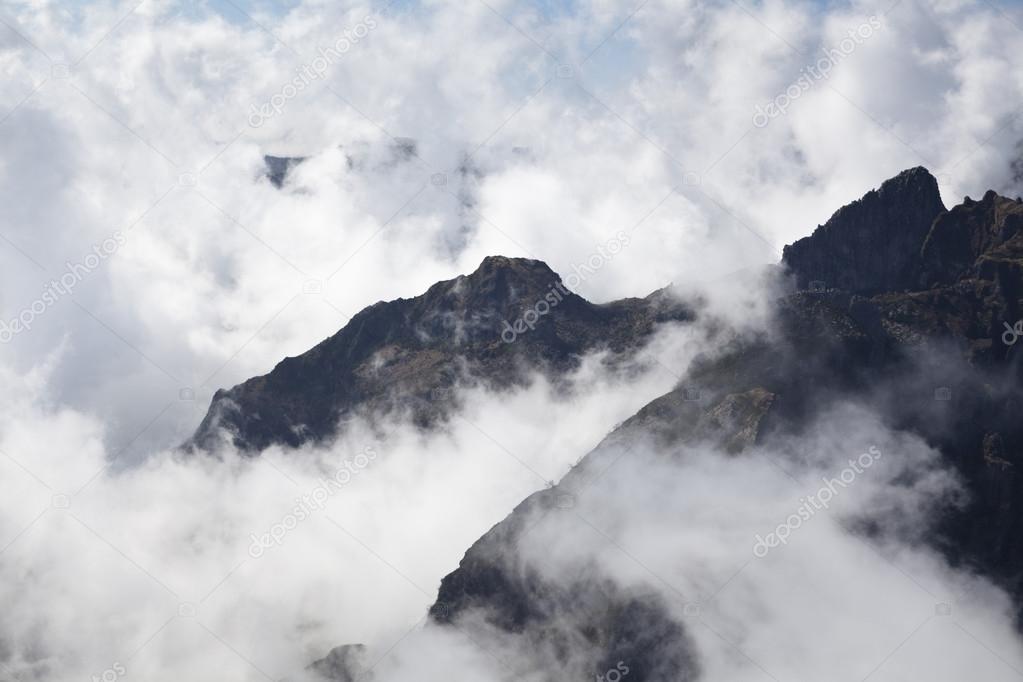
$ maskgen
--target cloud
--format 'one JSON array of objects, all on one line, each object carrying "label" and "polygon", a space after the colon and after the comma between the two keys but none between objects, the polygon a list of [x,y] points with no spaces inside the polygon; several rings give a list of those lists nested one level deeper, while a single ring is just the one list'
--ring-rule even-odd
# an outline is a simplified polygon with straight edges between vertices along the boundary
[{"label": "cloud", "polygon": [[[11,570],[5,603],[15,604],[0,650],[17,671],[53,680],[58,662],[97,675],[164,622],[172,636],[156,640],[154,661],[245,677],[250,671],[209,634],[171,617],[193,582],[212,587],[246,554],[247,536],[280,520],[294,491],[268,463],[179,461],[165,452],[193,432],[215,390],[269,370],[280,358],[304,352],[374,301],[421,293],[433,282],[471,271],[488,254],[538,257],[565,275],[624,229],[631,243],[579,288],[592,301],[644,294],[674,281],[684,289],[706,288],[730,323],[746,317],[732,301],[745,300],[754,329],[764,313],[733,272],[777,260],[777,250],[895,172],[924,163],[939,177],[947,204],[990,187],[1020,193],[1009,166],[1020,137],[1019,11],[960,2],[903,0],[884,10],[864,4],[647,2],[639,10],[597,0],[541,11],[513,2],[332,3],[309,0],[273,11],[259,6],[149,2],[41,3],[9,2],[0,15],[0,196],[6,209],[0,221],[0,321],[15,319],[73,264],[120,230],[126,242],[0,350],[4,378],[3,466],[21,488],[0,502]],[[332,596],[380,613],[370,639],[403,627],[430,599],[397,580],[392,602],[334,584],[336,552],[359,552],[335,527],[339,550],[289,535],[288,591],[256,590],[249,611],[198,610],[256,665],[292,667],[359,633]],[[538,388],[514,401],[526,452],[558,452],[558,467],[532,462],[544,478],[555,478],[614,423],[675,380],[664,376],[626,399],[612,380],[565,407]],[[451,435],[450,480],[477,487],[456,516],[474,521],[454,533],[442,524],[420,527],[395,503],[388,517],[353,508],[351,515],[437,533],[447,544],[434,555],[420,543],[404,557],[426,584],[450,568],[458,552],[536,484],[531,475],[504,490],[492,482],[499,465],[469,460],[464,451],[492,446],[464,425]],[[754,108],[780,95],[818,55],[875,14],[883,26],[765,128],[753,126]],[[248,116],[369,15],[377,25],[257,129]],[[67,512],[38,512],[95,475],[86,497],[70,499],[73,514],[94,510],[99,539]],[[263,154],[306,156],[280,190],[264,179]],[[314,462],[339,454],[331,450],[288,459],[300,483],[315,487]],[[389,436],[409,459],[433,446],[397,426]],[[412,492],[411,474],[384,468],[365,475]],[[512,442],[495,408],[485,399],[479,418]],[[166,590],[131,564],[170,569]],[[274,626],[285,629],[272,647],[251,628]],[[546,409],[574,429],[549,434]],[[449,493],[437,468],[422,489]],[[381,568],[361,555],[352,571],[361,575]],[[386,493],[363,480],[367,503]],[[834,540],[843,557],[853,558],[853,546]],[[104,627],[82,627],[83,612]],[[41,592],[54,609],[38,610]]]},{"label": "cloud", "polygon": [[[312,346],[369,303],[422,291],[432,282],[472,270],[486,254],[530,255],[565,273],[622,229],[633,242],[581,292],[598,301],[646,293],[669,282],[702,281],[778,258],[776,250],[901,168],[925,163],[942,179],[946,200],[1011,182],[1011,150],[1018,137],[1019,55],[1010,49],[1013,26],[994,8],[903,0],[884,13],[864,6],[647,4],[635,14],[601,3],[579,3],[570,10],[540,13],[510,3],[365,5],[306,2],[274,14],[244,13],[222,4],[187,11],[175,2],[13,5],[6,11],[3,60],[10,104],[4,114],[4,199],[5,320],[16,316],[62,269],[118,229],[129,235],[127,246],[7,349],[15,366],[26,370],[67,338],[70,359],[54,378],[63,401],[101,416],[116,447],[127,443],[160,414],[131,447],[131,460],[187,436],[215,388],[238,382]],[[783,92],[818,55],[873,15],[884,25],[820,82],[763,130],[751,125],[755,108]],[[251,128],[246,118],[326,49],[348,38],[370,15],[375,25],[263,126]],[[263,153],[309,156],[281,192],[262,179]],[[395,137],[415,140],[415,156],[395,154]],[[301,295],[307,279],[323,281],[322,295]],[[182,387],[196,391],[196,402],[176,400]],[[979,40],[991,30],[1005,40]]]},{"label": "cloud", "polygon": [[[599,618],[579,619],[586,588],[609,580],[623,593],[654,598],[686,630],[703,679],[790,679],[825,675],[838,668],[856,679],[902,680],[926,671],[929,680],[954,680],[979,671],[995,679],[1012,679],[1023,658],[1008,595],[964,569],[952,570],[942,557],[922,544],[940,510],[959,496],[959,480],[942,462],[939,454],[917,437],[889,430],[872,410],[857,404],[841,404],[826,412],[799,437],[773,439],[735,457],[702,445],[670,450],[636,442],[597,475],[568,478],[562,489],[573,493],[574,504],[552,509],[531,506],[513,543],[474,556],[474,561],[492,561],[539,593],[569,595],[564,602],[552,597],[538,618],[511,632],[494,628],[489,614],[470,610],[441,635],[427,627],[378,664],[376,680],[400,679],[446,653],[475,645],[492,658],[483,657],[470,672],[453,672],[455,679],[483,676],[495,679],[539,678],[551,673],[580,678],[604,672],[599,661],[621,659],[634,670],[655,664],[617,638],[619,649],[587,651],[584,640],[558,654],[558,648],[577,633],[600,632]],[[768,553],[756,552],[762,537],[784,526],[788,529]],[[496,596],[491,602],[500,605],[517,598],[514,593]]]},{"label": "cloud", "polygon": [[1,670],[19,680],[75,680],[123,667],[128,675],[157,680],[193,677],[243,680],[262,670],[274,679],[295,674],[339,643],[358,640],[382,651],[424,618],[439,582],[472,543],[528,494],[557,480],[609,430],[677,380],[663,366],[684,367],[700,345],[691,335],[668,329],[631,365],[612,370],[599,355],[587,358],[565,384],[555,387],[539,376],[524,389],[497,395],[469,387],[458,398],[465,408],[444,428],[426,435],[404,420],[351,420],[337,441],[326,447],[284,451],[275,446],[252,458],[227,449],[202,457],[162,450],[132,468],[112,466],[101,421],[47,400],[45,391],[60,357],[51,357],[47,367],[25,376],[6,374],[0,464],[7,491],[0,502],[0,581],[10,617],[0,627]]}]

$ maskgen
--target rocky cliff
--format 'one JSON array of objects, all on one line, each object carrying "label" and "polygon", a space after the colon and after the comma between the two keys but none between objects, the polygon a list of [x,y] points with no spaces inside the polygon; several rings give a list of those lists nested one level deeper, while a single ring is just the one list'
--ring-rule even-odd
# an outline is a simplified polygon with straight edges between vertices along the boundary
[{"label": "rocky cliff", "polygon": [[784,248],[783,261],[795,275],[799,288],[834,288],[856,293],[873,293],[910,289],[916,286],[921,266],[920,251],[934,221],[945,209],[940,197],[936,180],[924,169],[920,167],[908,170],[885,182],[882,186],[836,212],[824,225],[817,227],[813,234]]}]

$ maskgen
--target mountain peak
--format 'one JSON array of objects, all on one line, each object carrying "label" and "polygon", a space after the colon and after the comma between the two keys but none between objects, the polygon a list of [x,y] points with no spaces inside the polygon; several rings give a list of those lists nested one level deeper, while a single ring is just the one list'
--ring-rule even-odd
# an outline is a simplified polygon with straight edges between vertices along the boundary
[{"label": "mountain peak", "polygon": [[920,267],[920,250],[936,218],[946,210],[941,200],[936,179],[924,167],[915,167],[904,171],[886,181],[878,188],[840,209],[823,225],[818,227],[811,236],[799,240],[783,249],[783,262],[795,276],[799,287],[805,288],[816,282],[825,287],[863,293],[904,290],[915,287]]},{"label": "mountain peak", "polygon": [[463,278],[475,283],[484,283],[494,278],[499,278],[508,283],[515,283],[537,285],[548,287],[560,281],[560,277],[543,261],[532,259],[501,256],[486,256],[476,270]]},{"label": "mountain peak", "polygon": [[479,381],[491,386],[506,387],[529,380],[531,371],[544,371],[556,377],[577,367],[583,354],[598,349],[626,355],[638,350],[660,322],[692,318],[689,309],[660,295],[596,305],[567,290],[556,273],[540,260],[490,255],[472,273],[436,283],[420,296],[377,303],[356,314],[344,328],[303,354],[283,360],[271,372],[215,394],[209,413],[188,445],[207,447],[217,444],[223,428],[241,450],[256,451],[276,442],[295,447],[309,440],[319,441],[332,437],[341,417],[360,407],[368,414],[410,408],[417,424],[428,425],[444,415],[451,387],[462,381]]},{"label": "mountain peak", "polygon": [[1018,271],[1023,260],[1023,202],[998,195],[994,190],[988,190],[979,201],[965,196],[963,203],[942,214],[934,223],[921,249],[922,266],[919,281],[922,288],[951,284],[963,277],[994,277],[995,271],[1007,275],[1007,269]]},{"label": "mountain peak", "polygon": [[936,178],[923,166],[918,166],[902,171],[897,175],[883,182],[880,188],[879,192],[892,191],[904,191],[914,189],[920,189],[931,192],[937,193],[938,185]]}]

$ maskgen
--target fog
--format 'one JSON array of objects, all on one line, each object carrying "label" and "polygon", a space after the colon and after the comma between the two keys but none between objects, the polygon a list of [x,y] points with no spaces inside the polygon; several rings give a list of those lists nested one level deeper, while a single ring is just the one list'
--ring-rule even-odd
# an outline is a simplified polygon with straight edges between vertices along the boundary
[{"label": "fog", "polygon": [[[550,654],[475,622],[460,629],[425,626],[426,609],[467,548],[527,495],[558,481],[617,424],[678,383],[693,356],[720,352],[729,334],[765,334],[773,290],[754,274],[835,210],[903,169],[923,164],[936,174],[946,205],[991,188],[1019,195],[1021,62],[1018,7],[944,0],[885,3],[697,2],[456,3],[235,2],[13,0],[0,9],[0,272],[0,576],[0,675],[17,680],[299,679],[305,666],[339,644],[359,642],[380,679],[542,679]],[[678,454],[641,446],[578,495],[578,507],[540,523],[512,560],[545,569],[552,582],[578,564],[659,600],[686,625],[707,680],[825,678],[892,679],[1008,678],[1022,663],[1005,596],[978,578],[951,570],[920,544],[935,499],[956,499],[957,482],[924,444],[888,431],[866,405],[852,405],[820,422],[807,444],[771,443],[736,458],[699,446]],[[213,394],[309,349],[375,301],[414,296],[496,254],[542,259],[563,276],[624,230],[631,243],[578,287],[595,303],[645,294],[674,282],[681,297],[707,302],[696,328],[666,328],[624,373],[610,370],[599,355],[586,358],[564,394],[540,378],[512,395],[465,387],[460,410],[441,431],[424,435],[400,415],[374,426],[356,419],[330,446],[241,457],[230,449],[188,457],[175,450],[200,423]],[[757,559],[753,545],[799,508],[802,498],[871,446],[883,457],[782,545]],[[866,23],[871,33],[762,126],[754,114],[786,92],[820,57]],[[277,189],[265,178],[265,154],[306,157]],[[344,39],[344,50],[292,97],[285,87]],[[911,465],[929,473],[907,486],[899,474]],[[582,656],[565,674],[592,674]],[[880,527],[870,542],[847,528]]]}]

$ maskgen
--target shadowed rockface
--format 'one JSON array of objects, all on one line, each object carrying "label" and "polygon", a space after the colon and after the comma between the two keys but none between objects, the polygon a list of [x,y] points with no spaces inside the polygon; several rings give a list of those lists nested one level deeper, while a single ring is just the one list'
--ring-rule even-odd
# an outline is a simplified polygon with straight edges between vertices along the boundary
[{"label": "shadowed rockface", "polygon": [[[917,282],[920,266],[919,251],[934,221],[945,209],[940,197],[936,180],[924,169],[918,167],[904,172],[882,184],[880,188],[839,210],[810,236],[799,240],[784,248],[783,259],[796,276],[799,288],[809,288],[812,283],[856,293],[872,293],[913,288]],[[886,248],[877,250],[882,243]]]},{"label": "shadowed rockface", "polygon": [[[639,349],[660,322],[690,320],[691,312],[662,290],[642,299],[626,299],[602,305],[593,304],[563,288],[559,276],[541,261],[488,256],[474,273],[436,284],[420,297],[378,303],[360,312],[340,331],[301,356],[285,359],[268,374],[215,394],[209,411],[188,447],[213,448],[224,431],[240,449],[254,452],[273,444],[293,446],[330,439],[336,432],[339,421],[357,410],[373,415],[408,408],[417,424],[427,426],[442,418],[452,406],[451,387],[477,381],[496,389],[521,385],[532,371],[545,372],[554,379],[577,367],[582,354],[604,348],[623,358]],[[544,314],[534,321],[532,329],[516,323],[537,306]]]},{"label": "shadowed rockface", "polygon": [[274,186],[279,189],[282,188],[291,169],[305,161],[305,157],[280,157],[264,155],[265,175]]}]

